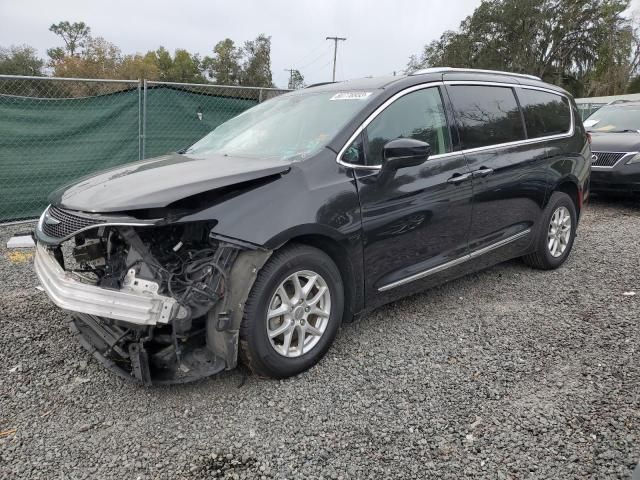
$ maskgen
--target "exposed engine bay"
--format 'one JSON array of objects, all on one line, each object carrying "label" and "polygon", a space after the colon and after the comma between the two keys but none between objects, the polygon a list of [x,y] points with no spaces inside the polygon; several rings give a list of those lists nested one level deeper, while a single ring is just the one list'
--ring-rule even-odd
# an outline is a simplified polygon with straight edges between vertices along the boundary
[{"label": "exposed engine bay", "polygon": [[239,247],[212,239],[208,236],[209,230],[204,224],[192,224],[181,227],[170,226],[150,228],[118,227],[103,227],[76,235],[72,256],[79,268],[69,270],[103,288],[120,289],[124,287],[167,294],[176,300],[176,310],[172,316],[184,324],[206,313],[214,305],[223,298],[226,285],[226,273],[238,253]]},{"label": "exposed engine bay", "polygon": [[[48,294],[61,307],[72,311],[70,327],[84,346],[102,363],[123,377],[137,380],[147,385],[154,383],[181,383],[199,379],[236,366],[238,329],[242,314],[242,307],[257,272],[270,253],[218,237],[211,233],[211,222],[196,222],[184,224],[144,226],[106,224],[83,230],[57,245],[49,245],[37,252],[36,259],[36,270]],[[45,262],[53,260],[64,270],[64,280],[56,280]],[[79,287],[88,289],[84,303],[71,304],[71,298],[78,292],[64,293]],[[134,316],[137,310],[150,310],[134,303],[137,298],[156,305],[140,319]]]}]

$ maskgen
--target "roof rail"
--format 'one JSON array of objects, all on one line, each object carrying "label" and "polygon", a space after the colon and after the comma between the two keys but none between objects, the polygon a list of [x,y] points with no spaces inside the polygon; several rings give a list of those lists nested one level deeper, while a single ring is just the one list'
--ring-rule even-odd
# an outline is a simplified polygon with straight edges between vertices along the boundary
[{"label": "roof rail", "polygon": [[622,99],[615,99],[617,100],[613,100],[606,104],[607,105],[611,105],[623,103],[638,102],[638,100]]},{"label": "roof rail", "polygon": [[329,84],[338,83],[340,82],[330,81],[326,81],[324,82],[320,82],[305,86],[304,88],[309,88],[326,85]]},{"label": "roof rail", "polygon": [[478,73],[486,73],[500,75],[504,75],[520,77],[541,81],[541,78],[533,75],[516,73],[508,72],[504,71],[490,70],[466,68],[440,67],[433,67],[418,70],[414,72],[410,73],[410,76],[417,75],[435,73],[461,72]]}]

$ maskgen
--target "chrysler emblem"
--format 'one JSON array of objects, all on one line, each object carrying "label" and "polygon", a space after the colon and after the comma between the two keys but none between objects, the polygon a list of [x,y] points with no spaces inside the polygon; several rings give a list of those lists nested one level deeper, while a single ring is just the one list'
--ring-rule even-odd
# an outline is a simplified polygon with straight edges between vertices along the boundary
[{"label": "chrysler emblem", "polygon": [[49,225],[57,225],[61,223],[60,220],[57,219],[53,217],[48,212],[45,214],[44,221],[45,223]]}]

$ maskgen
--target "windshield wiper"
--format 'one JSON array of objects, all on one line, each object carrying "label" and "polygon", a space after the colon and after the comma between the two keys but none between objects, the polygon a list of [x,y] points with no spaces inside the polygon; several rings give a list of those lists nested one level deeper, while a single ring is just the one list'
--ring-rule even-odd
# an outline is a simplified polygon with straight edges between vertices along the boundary
[{"label": "windshield wiper", "polygon": [[608,132],[603,132],[606,133],[639,133],[640,135],[640,130],[634,129],[622,129],[620,130],[612,130]]}]

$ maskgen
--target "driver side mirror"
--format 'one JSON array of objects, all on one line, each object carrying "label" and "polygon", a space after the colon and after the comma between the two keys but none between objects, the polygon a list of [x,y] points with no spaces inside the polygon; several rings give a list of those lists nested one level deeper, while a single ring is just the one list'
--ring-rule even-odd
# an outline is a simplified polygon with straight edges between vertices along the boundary
[{"label": "driver side mirror", "polygon": [[431,152],[431,147],[428,143],[410,138],[399,138],[390,141],[383,146],[383,167],[395,170],[402,168],[420,165],[427,160]]}]

